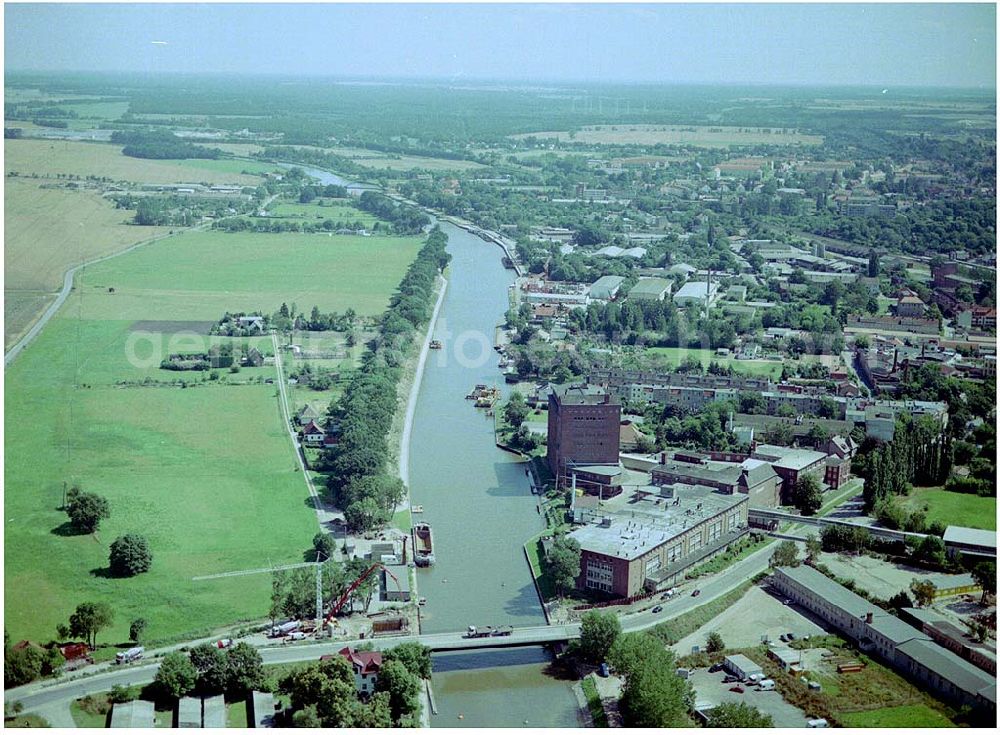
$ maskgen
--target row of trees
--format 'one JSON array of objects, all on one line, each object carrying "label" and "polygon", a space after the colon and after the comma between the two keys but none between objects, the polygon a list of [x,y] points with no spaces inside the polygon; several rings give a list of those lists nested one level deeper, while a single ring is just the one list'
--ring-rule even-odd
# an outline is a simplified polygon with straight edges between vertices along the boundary
[{"label": "row of trees", "polygon": [[873,510],[879,500],[887,496],[906,494],[911,483],[926,485],[942,484],[949,475],[952,464],[952,443],[950,437],[942,433],[932,417],[922,417],[915,421],[907,418],[897,421],[893,440],[885,443],[867,442],[852,461],[852,472],[865,479],[863,494],[866,510]]},{"label": "row of trees", "polygon": [[411,346],[414,331],[429,318],[435,282],[438,275],[451,259],[445,249],[447,237],[436,227],[409,268],[381,321],[373,350],[365,354],[360,369],[355,372],[345,393],[332,414],[341,426],[341,443],[324,451],[322,466],[328,471],[327,488],[335,503],[344,509],[347,524],[357,531],[370,530],[388,521],[395,506],[406,492],[400,480],[385,473],[388,452],[387,437],[396,409],[397,400],[396,391],[402,362]]},{"label": "row of trees", "polygon": [[257,649],[245,642],[240,642],[230,649],[223,651],[208,643],[197,645],[188,653],[177,651],[169,653],[164,657],[153,681],[162,695],[172,698],[180,698],[193,693],[201,696],[223,694],[232,699],[244,698],[252,691],[267,688],[267,683],[261,656]]}]

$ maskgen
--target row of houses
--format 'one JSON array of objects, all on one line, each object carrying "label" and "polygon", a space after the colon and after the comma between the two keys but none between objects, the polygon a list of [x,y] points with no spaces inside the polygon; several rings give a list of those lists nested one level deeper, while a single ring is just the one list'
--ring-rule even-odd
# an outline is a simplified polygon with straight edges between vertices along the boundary
[{"label": "row of houses", "polygon": [[850,638],[864,650],[874,653],[901,672],[908,680],[921,682],[946,699],[960,705],[991,712],[996,711],[996,678],[935,642],[929,635],[881,609],[809,566],[803,565],[798,567],[782,567],[774,570],[770,583],[780,592]]},{"label": "row of houses", "polygon": [[[179,699],[175,708],[172,727],[181,728],[216,728],[221,729],[227,727],[227,715],[225,699],[222,695],[208,697],[184,697]],[[110,728],[118,728],[143,729],[156,727],[154,702],[140,699],[114,705],[111,713]],[[253,691],[247,699],[247,728],[275,728],[275,701],[273,693]]]}]

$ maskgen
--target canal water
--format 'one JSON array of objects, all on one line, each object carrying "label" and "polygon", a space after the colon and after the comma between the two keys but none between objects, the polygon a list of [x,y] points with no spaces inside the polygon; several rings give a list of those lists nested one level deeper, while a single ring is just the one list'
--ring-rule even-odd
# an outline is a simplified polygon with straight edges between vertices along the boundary
[{"label": "canal water", "polygon": [[[452,258],[447,288],[432,338],[442,341],[442,349],[429,352],[420,389],[411,433],[409,477],[412,503],[425,509],[413,518],[432,525],[436,564],[417,571],[418,594],[428,600],[421,610],[421,632],[429,633],[461,630],[470,625],[545,625],[545,619],[523,550],[524,542],[545,528],[522,460],[496,447],[492,419],[465,397],[478,383],[493,386],[508,394],[498,367],[499,356],[493,348],[495,326],[503,321],[514,273],[502,267],[501,249],[449,223],[441,222]],[[577,726],[577,703],[570,690],[572,683],[547,674],[553,656],[541,647],[435,655],[433,683],[439,715],[430,719],[433,726],[514,727]],[[349,183],[325,171],[302,167],[324,183]]]}]

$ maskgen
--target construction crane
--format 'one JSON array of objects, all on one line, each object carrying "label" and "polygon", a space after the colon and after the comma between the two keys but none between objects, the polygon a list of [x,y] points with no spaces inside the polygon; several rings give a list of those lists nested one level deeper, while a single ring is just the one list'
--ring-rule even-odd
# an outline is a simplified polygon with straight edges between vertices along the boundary
[{"label": "construction crane", "polygon": [[393,573],[382,563],[376,562],[367,568],[357,579],[352,582],[336,602],[331,609],[324,621],[323,625],[324,629],[343,607],[354,591],[376,570],[380,568],[384,570],[389,577],[396,583],[397,591],[402,590],[399,581]]}]

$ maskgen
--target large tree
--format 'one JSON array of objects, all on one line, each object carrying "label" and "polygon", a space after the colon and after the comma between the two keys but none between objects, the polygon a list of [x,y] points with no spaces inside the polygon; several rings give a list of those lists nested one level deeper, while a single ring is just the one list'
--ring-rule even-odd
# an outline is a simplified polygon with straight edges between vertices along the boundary
[{"label": "large tree", "polygon": [[528,416],[529,410],[524,397],[519,391],[513,391],[504,409],[504,417],[508,424],[516,430]]},{"label": "large tree", "polygon": [[113,611],[107,603],[98,602],[96,603],[83,603],[79,605],[69,619],[69,629],[72,636],[84,638],[91,648],[96,648],[96,637],[99,632],[113,623],[114,616]]},{"label": "large tree", "polygon": [[394,722],[399,723],[405,718],[414,716],[419,711],[419,679],[407,670],[406,666],[398,660],[390,660],[382,664],[376,683],[376,691],[388,693],[389,697],[389,705],[392,718]]},{"label": "large tree", "polygon": [[775,567],[798,566],[799,562],[798,555],[798,549],[794,541],[786,540],[778,544],[770,559],[770,566]]},{"label": "large tree", "polygon": [[812,474],[799,477],[793,488],[792,497],[793,504],[803,515],[812,516],[823,506],[823,494],[819,482]]},{"label": "large tree", "polygon": [[226,689],[228,694],[235,697],[244,697],[250,692],[257,689],[261,689],[265,682],[265,675],[261,654],[257,649],[245,642],[240,642],[226,652],[226,662],[227,674]]},{"label": "large tree", "polygon": [[644,633],[633,633],[620,636],[611,652],[610,658],[618,673],[625,678],[620,708],[626,724],[631,727],[677,727],[686,724],[686,714],[693,705],[693,694],[689,683],[676,675],[676,662],[673,654],[657,638]]},{"label": "large tree", "polygon": [[73,526],[86,533],[92,533],[98,530],[101,521],[110,517],[110,505],[105,497],[93,493],[79,492],[73,496],[66,506],[66,511]]},{"label": "large tree", "polygon": [[567,536],[561,536],[555,540],[547,558],[550,573],[554,584],[560,596],[575,587],[576,580],[580,573],[581,549],[577,541]]},{"label": "large tree", "polygon": [[997,577],[996,564],[993,562],[984,562],[975,566],[972,570],[972,575],[982,590],[981,604],[986,605],[988,601],[988,596],[996,594]]},{"label": "large tree", "polygon": [[581,654],[585,660],[595,664],[604,661],[607,657],[621,632],[621,624],[616,614],[612,612],[589,611],[583,615],[581,622],[580,647]]},{"label": "large tree", "polygon": [[166,696],[173,698],[181,698],[194,690],[198,680],[198,672],[188,655],[178,650],[165,655],[154,678],[154,682]]},{"label": "large tree", "polygon": [[109,566],[113,575],[121,577],[131,577],[147,571],[151,568],[152,557],[146,537],[136,534],[127,534],[116,539],[110,546],[109,561]]},{"label": "large tree", "polygon": [[216,646],[210,643],[204,643],[192,648],[190,652],[190,660],[197,672],[197,689],[201,694],[212,695],[226,692],[228,680],[228,667],[225,654]]},{"label": "large tree", "polygon": [[706,642],[706,651],[709,653],[715,653],[725,650],[725,644],[721,634],[716,631],[712,631],[708,636]]},{"label": "large tree", "polygon": [[431,649],[417,642],[410,642],[398,645],[384,653],[383,660],[388,661],[396,660],[403,664],[409,672],[422,679],[430,679],[432,674],[432,666]]}]

